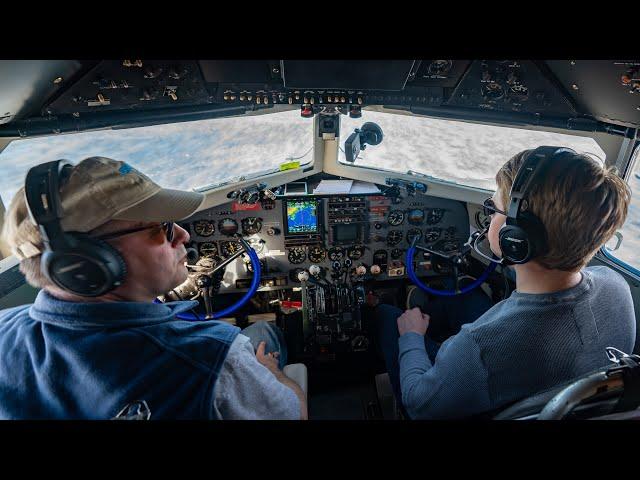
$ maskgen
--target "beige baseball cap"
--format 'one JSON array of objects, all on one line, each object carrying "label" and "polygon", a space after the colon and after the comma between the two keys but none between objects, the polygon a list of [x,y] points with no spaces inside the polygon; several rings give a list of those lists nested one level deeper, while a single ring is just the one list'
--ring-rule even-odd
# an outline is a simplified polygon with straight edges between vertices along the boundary
[{"label": "beige baseball cap", "polygon": [[[88,232],[111,220],[148,221],[175,221],[187,218],[196,212],[206,197],[200,193],[162,188],[148,177],[125,162],[103,157],[89,157],[74,166],[67,180],[61,188],[60,195],[62,207],[61,224],[63,230],[71,232]],[[20,258],[27,258],[41,253],[42,243],[39,231],[33,224],[29,216],[7,214],[5,221],[4,236],[14,254]]]}]

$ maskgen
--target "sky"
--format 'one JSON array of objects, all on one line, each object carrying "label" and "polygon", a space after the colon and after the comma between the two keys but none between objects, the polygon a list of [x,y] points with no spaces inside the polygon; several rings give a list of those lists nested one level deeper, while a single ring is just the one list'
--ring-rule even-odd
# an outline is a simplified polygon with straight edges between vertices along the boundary
[{"label": "sky", "polygon": [[[304,163],[312,160],[312,119],[301,118],[298,110],[254,116],[215,119],[119,130],[104,130],[13,141],[0,155],[0,196],[6,206],[23,182],[27,171],[31,166],[62,157],[75,163],[85,158],[98,155],[126,161],[164,187],[190,189],[253,173],[274,169],[292,157]],[[354,129],[369,121],[377,123],[384,132],[383,143],[364,149],[355,164],[404,172],[412,170],[443,179],[491,190],[495,189],[495,173],[502,164],[519,151],[541,145],[569,146],[580,152],[588,152],[604,160],[604,153],[593,139],[584,137],[385,113],[364,110],[361,118],[355,120],[341,114],[341,146]],[[624,240],[616,256],[640,268],[640,200],[630,207],[627,223],[623,229]],[[633,191],[638,191],[640,180],[632,175],[631,186]],[[344,162],[344,153],[340,152],[339,160]]]}]

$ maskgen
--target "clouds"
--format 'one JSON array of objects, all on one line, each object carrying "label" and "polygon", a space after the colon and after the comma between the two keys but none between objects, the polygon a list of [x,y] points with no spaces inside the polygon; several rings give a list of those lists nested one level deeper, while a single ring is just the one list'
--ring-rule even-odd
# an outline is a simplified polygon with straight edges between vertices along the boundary
[{"label": "clouds", "polygon": [[[27,170],[34,165],[63,157],[75,163],[89,156],[104,156],[128,162],[166,188],[189,189],[249,174],[276,168],[290,157],[296,157],[310,151],[300,162],[312,160],[313,120],[301,118],[297,109],[273,114],[215,119],[119,130],[94,131],[14,141],[0,155],[0,195],[6,206],[23,183]],[[354,129],[369,121],[377,122],[384,130],[384,141],[376,146],[368,146],[355,165],[365,165],[403,172],[412,170],[444,179],[491,190],[495,188],[494,174],[502,164],[517,152],[544,144],[563,146],[594,153],[604,158],[604,153],[592,139],[551,133],[368,111],[359,120],[341,116],[341,146]],[[624,240],[616,255],[634,265],[640,266],[640,201],[634,198],[623,233]],[[635,192],[640,186],[640,181],[634,175],[630,184]],[[344,163],[344,153],[340,152],[338,157]]]}]

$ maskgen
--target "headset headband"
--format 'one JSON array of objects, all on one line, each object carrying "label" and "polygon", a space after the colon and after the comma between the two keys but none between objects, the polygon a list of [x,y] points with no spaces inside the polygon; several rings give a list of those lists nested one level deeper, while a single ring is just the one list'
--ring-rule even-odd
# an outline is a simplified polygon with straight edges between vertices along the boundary
[{"label": "headset headband", "polygon": [[548,168],[551,164],[550,160],[557,155],[563,153],[575,153],[572,149],[560,147],[543,146],[535,149],[527,156],[524,162],[519,169],[509,194],[510,202],[507,212],[507,218],[517,219],[525,201],[532,187]]},{"label": "headset headband", "polygon": [[48,249],[55,250],[69,248],[73,246],[70,238],[65,235],[60,223],[62,208],[59,192],[61,179],[64,169],[68,173],[72,165],[64,160],[57,160],[32,167],[27,174],[25,182],[25,198],[31,220],[38,225],[44,242]]}]

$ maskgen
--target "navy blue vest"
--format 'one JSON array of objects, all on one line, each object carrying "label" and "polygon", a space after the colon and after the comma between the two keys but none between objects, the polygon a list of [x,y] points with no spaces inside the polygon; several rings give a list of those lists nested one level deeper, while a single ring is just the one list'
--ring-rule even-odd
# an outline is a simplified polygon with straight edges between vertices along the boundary
[{"label": "navy blue vest", "polygon": [[0,311],[0,419],[110,419],[131,402],[145,399],[151,411],[151,419],[188,419],[215,418],[212,406],[215,383],[231,344],[239,332],[238,328],[219,321],[192,322],[175,319],[176,314],[193,308],[197,303],[192,301],[161,304],[129,302],[76,303],[59,300],[41,290],[33,304]]}]

